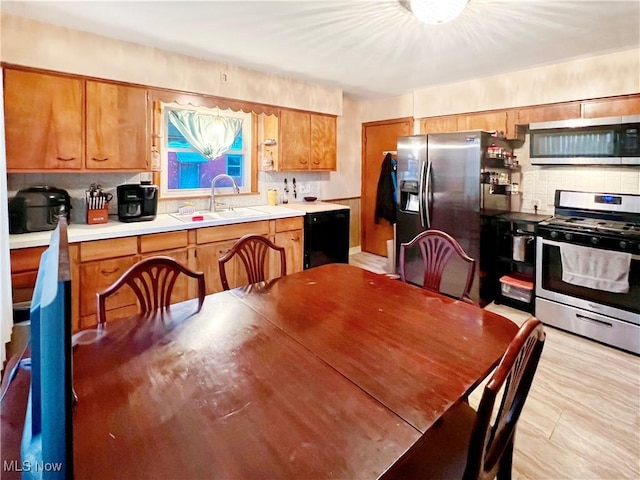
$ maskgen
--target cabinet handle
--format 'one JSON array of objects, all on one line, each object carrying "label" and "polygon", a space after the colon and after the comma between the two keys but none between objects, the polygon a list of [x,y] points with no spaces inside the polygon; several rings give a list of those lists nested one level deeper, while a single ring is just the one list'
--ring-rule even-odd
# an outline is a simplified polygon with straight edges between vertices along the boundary
[{"label": "cabinet handle", "polygon": [[94,161],[99,162],[103,162],[108,161],[109,157],[100,158],[92,157],[91,159]]},{"label": "cabinet handle", "polygon": [[299,161],[299,163],[300,163],[304,165],[305,165],[309,162],[305,160],[304,162],[301,158]]},{"label": "cabinet handle", "polygon": [[119,268],[116,268],[112,270],[101,270],[101,274],[104,275],[111,275],[119,271]]},{"label": "cabinet handle", "polygon": [[320,161],[313,161],[313,164],[318,165],[320,164]]},{"label": "cabinet handle", "polygon": [[67,162],[76,160],[76,157],[58,157],[60,156],[56,157],[58,161]]}]

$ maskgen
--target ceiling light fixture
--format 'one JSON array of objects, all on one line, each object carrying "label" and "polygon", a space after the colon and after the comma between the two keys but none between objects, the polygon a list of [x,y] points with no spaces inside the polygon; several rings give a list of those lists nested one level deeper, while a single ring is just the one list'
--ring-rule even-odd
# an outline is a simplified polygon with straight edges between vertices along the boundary
[{"label": "ceiling light fixture", "polygon": [[426,24],[433,25],[443,24],[453,20],[461,14],[469,0],[410,0],[410,8],[416,18]]}]

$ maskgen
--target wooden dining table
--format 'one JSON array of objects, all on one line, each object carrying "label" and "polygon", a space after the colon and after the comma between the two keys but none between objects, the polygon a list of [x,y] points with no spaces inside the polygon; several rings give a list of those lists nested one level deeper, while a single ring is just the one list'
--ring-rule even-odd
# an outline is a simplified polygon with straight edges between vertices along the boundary
[{"label": "wooden dining table", "polygon": [[74,351],[73,382],[78,399],[73,416],[74,469],[76,479],[179,479],[380,478],[450,408],[465,398],[494,369],[518,328],[510,320],[472,305],[345,264],[329,264],[263,283],[207,296],[200,313],[195,300],[174,305],[167,312],[109,322],[103,332],[82,332]]}]

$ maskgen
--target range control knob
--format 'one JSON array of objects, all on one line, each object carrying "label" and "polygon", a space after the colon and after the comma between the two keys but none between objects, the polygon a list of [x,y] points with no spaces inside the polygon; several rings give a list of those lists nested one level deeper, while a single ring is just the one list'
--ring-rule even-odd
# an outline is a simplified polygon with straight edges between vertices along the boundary
[{"label": "range control knob", "polygon": [[573,234],[569,233],[565,233],[564,236],[564,237],[567,241],[571,241],[573,238]]},{"label": "range control knob", "polygon": [[554,239],[558,238],[559,234],[557,231],[551,231],[550,233],[550,237]]},{"label": "range control knob", "polygon": [[627,249],[628,245],[629,244],[625,241],[620,241],[619,243],[619,247],[624,250]]},{"label": "range control knob", "polygon": [[591,239],[590,240],[593,245],[597,245],[599,243],[600,239],[597,237],[591,237]]}]

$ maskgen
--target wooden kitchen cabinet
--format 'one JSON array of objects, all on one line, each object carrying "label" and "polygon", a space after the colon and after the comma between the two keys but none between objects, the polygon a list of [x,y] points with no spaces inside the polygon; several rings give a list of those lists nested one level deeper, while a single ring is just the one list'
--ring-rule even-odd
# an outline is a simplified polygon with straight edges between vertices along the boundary
[{"label": "wooden kitchen cabinet", "polygon": [[[106,240],[84,242],[80,245],[79,262],[80,297],[79,302],[80,324],[83,329],[97,325],[97,303],[96,294],[110,286],[121,277],[123,273],[140,259],[138,252],[138,237],[126,237]],[[137,307],[135,294],[129,288],[123,288],[107,299],[107,314],[109,319],[131,315],[137,311]]]},{"label": "wooden kitchen cabinet", "polygon": [[[140,237],[139,251],[142,259],[155,256],[167,256],[172,258],[178,262],[189,268],[188,240],[189,230],[184,230],[180,231],[144,235]],[[179,275],[174,286],[171,298],[171,303],[176,303],[197,297],[197,282],[184,275]]]},{"label": "wooden kitchen cabinet", "polygon": [[457,116],[455,115],[448,115],[450,116],[445,116],[426,118],[420,119],[420,132],[424,134],[435,133],[446,133],[458,131]]},{"label": "wooden kitchen cabinet", "polygon": [[337,166],[336,160],[337,152],[336,125],[336,118],[332,116],[316,114],[310,114],[310,121],[311,134],[310,141],[310,162],[309,166],[310,170],[336,170]]},{"label": "wooden kitchen cabinet", "polygon": [[640,94],[606,99],[591,100],[582,102],[581,107],[581,116],[585,118],[607,117],[612,116],[637,115],[640,114]]},{"label": "wooden kitchen cabinet", "polygon": [[564,103],[560,104],[535,106],[518,109],[516,123],[519,125],[527,125],[531,123],[566,120],[580,117],[580,102],[572,102],[570,103]]},{"label": "wooden kitchen cabinet", "polygon": [[83,163],[83,138],[84,134],[83,111],[84,102],[83,91],[83,81],[78,79],[17,70],[4,69],[4,105],[7,171],[56,170],[81,170]]},{"label": "wooden kitchen cabinet", "polygon": [[281,110],[278,123],[279,131],[277,166],[277,171],[332,170],[336,170],[336,118],[332,116],[287,110]]},{"label": "wooden kitchen cabinet", "polygon": [[32,297],[41,256],[47,247],[36,247],[20,249],[15,249],[10,251],[10,266],[12,286],[12,299],[14,303],[30,301]]},{"label": "wooden kitchen cabinet", "polygon": [[7,160],[7,172],[104,170],[109,171],[143,171],[149,168],[150,144],[147,133],[147,96],[144,88],[101,82],[75,77],[19,70],[5,69],[4,99]]},{"label": "wooden kitchen cabinet", "polygon": [[509,118],[507,111],[496,111],[492,112],[474,113],[457,116],[457,126],[458,131],[475,130],[493,131],[504,132],[506,138],[514,138],[509,135],[515,135],[515,123],[511,129],[508,122]]},{"label": "wooden kitchen cabinet", "polygon": [[[229,251],[240,237],[248,233],[266,236],[270,233],[270,221],[264,221],[252,222],[221,226],[205,227],[196,230],[196,269],[205,273],[206,290],[207,294],[215,293],[223,290],[218,265],[218,259]],[[227,264],[226,271],[230,287],[246,284],[246,276],[243,265],[238,264],[239,260],[236,258]]]},{"label": "wooden kitchen cabinet", "polygon": [[[275,220],[275,233],[271,239],[276,245],[284,247],[285,251],[287,266],[286,274],[296,273],[303,270],[303,232],[304,224],[303,217],[288,218]],[[279,259],[279,255],[272,252],[269,260],[270,264],[269,270],[272,276],[277,276],[280,271]]]},{"label": "wooden kitchen cabinet", "polygon": [[285,171],[308,170],[310,159],[310,144],[311,122],[309,113],[285,110],[281,110],[279,120],[279,156],[278,171]]},{"label": "wooden kitchen cabinet", "polygon": [[85,167],[89,169],[110,170],[144,170],[149,169],[147,123],[147,99],[146,90],[142,88],[94,81],[86,81],[86,148]]}]

